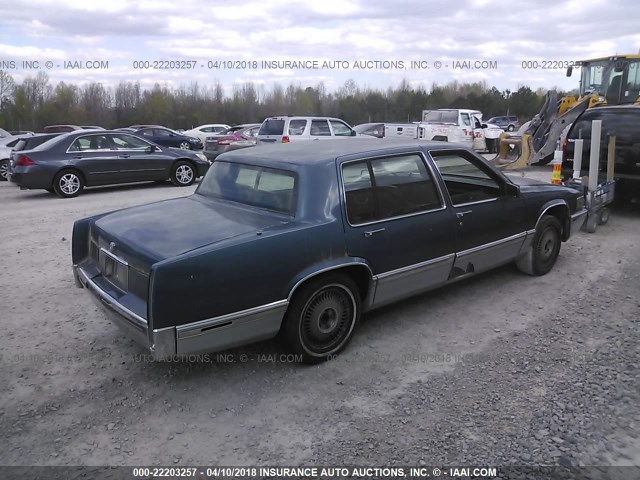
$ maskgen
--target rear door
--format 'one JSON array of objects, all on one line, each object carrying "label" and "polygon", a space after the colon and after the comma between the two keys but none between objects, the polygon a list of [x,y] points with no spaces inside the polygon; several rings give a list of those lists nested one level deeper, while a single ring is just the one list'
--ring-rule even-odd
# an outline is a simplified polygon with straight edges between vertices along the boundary
[{"label": "rear door", "polygon": [[309,135],[312,140],[325,140],[333,138],[332,133],[330,129],[328,121],[325,119],[312,119],[309,131]]},{"label": "rear door", "polygon": [[456,221],[455,235],[456,255],[453,276],[457,276],[482,271],[512,260],[517,257],[526,235],[526,207],[523,199],[507,191],[506,181],[488,167],[485,162],[466,150],[434,150],[429,152],[444,181],[448,196]]},{"label": "rear door", "polygon": [[109,184],[118,182],[118,154],[108,135],[100,134],[80,136],[68,147],[66,155],[72,165],[76,166],[84,175],[88,186]]},{"label": "rear door", "polygon": [[340,166],[342,187],[344,192],[346,242],[349,256],[365,258],[373,269],[377,282],[374,304],[381,305],[446,282],[453,264],[455,247],[451,239],[454,234],[455,221],[450,211],[446,209],[440,188],[422,152],[418,150],[413,152],[346,162]]}]

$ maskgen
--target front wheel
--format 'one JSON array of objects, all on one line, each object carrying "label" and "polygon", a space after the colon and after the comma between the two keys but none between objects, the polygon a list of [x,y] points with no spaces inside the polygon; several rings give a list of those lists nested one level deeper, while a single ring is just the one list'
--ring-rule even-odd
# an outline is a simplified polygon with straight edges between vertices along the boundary
[{"label": "front wheel", "polygon": [[0,162],[0,181],[7,181],[8,179],[8,170],[9,160],[3,160],[1,161]]},{"label": "front wheel", "polygon": [[84,183],[82,178],[78,172],[69,170],[58,173],[54,179],[53,188],[57,195],[63,198],[72,198],[78,196],[84,188]]},{"label": "front wheel", "polygon": [[186,161],[178,161],[175,165],[171,174],[171,180],[174,186],[189,186],[193,184],[195,180],[196,176],[194,168],[192,164]]},{"label": "front wheel", "polygon": [[507,127],[507,131],[512,132],[515,130],[515,126],[514,125],[510,125]]},{"label": "front wheel", "polygon": [[342,351],[351,339],[361,314],[361,301],[359,291],[352,279],[347,276],[339,274],[328,274],[311,281],[295,293],[285,316],[284,325],[284,332],[287,343],[294,353],[301,355],[304,362],[313,364],[321,362]]},{"label": "front wheel", "polygon": [[179,148],[185,150],[191,150],[191,146],[189,142],[185,141],[184,141],[179,144]]},{"label": "front wheel", "polygon": [[561,236],[562,228],[559,221],[555,217],[548,215],[544,215],[541,219],[536,230],[532,244],[527,253],[516,261],[516,265],[521,271],[530,275],[537,276],[546,275],[553,267],[559,254],[561,245]]}]

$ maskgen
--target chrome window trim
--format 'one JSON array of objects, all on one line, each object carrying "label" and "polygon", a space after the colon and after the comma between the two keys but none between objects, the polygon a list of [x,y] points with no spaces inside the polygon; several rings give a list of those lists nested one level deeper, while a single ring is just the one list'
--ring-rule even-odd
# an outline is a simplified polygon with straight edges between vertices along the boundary
[{"label": "chrome window trim", "polygon": [[[353,228],[368,226],[394,220],[432,213],[444,210],[447,208],[441,187],[436,175],[432,168],[423,151],[420,148],[419,150],[400,153],[396,153],[380,155],[375,155],[347,161],[338,164],[339,174],[340,191],[344,208],[344,217],[348,225]],[[385,158],[396,157],[403,155],[410,155],[415,154],[420,156],[427,169],[431,176],[437,192],[440,203],[439,207],[431,209],[372,221],[363,223],[353,224],[349,221],[347,210],[346,191],[344,182],[343,171],[344,166],[352,163],[363,162]]]},{"label": "chrome window trim", "polygon": [[471,248],[457,253],[455,257],[461,257],[478,252],[482,250],[503,244],[526,236],[528,232],[526,231],[508,237]]},{"label": "chrome window trim", "polygon": [[[90,134],[81,135],[75,138],[67,148],[65,153],[69,154],[78,153],[92,153],[108,151],[110,152],[133,151],[142,151],[140,150],[133,150],[129,149],[125,150],[116,148],[106,149],[96,149],[78,150],[70,151],[71,146],[73,146],[78,139],[100,135],[100,133],[94,133]],[[150,146],[154,146],[154,144],[139,136],[127,132],[120,134],[110,132],[101,135],[107,137],[112,137],[115,135],[127,136],[131,136],[146,143]]]},{"label": "chrome window trim", "polygon": [[91,279],[88,276],[80,267],[76,267],[75,270],[84,280],[85,285],[89,286],[89,290],[93,292],[110,307],[137,327],[146,331],[148,327],[148,323],[147,320],[141,317],[132,311],[122,305],[113,297],[103,290]]},{"label": "chrome window trim", "polygon": [[202,334],[202,329],[204,329],[236,320],[246,317],[286,307],[290,304],[288,299],[284,299],[275,302],[223,315],[202,320],[187,324],[176,326],[177,336],[178,339],[187,338]]},{"label": "chrome window trim", "polygon": [[390,277],[394,275],[406,273],[416,269],[422,268],[427,266],[449,260],[456,256],[455,252],[446,255],[425,261],[385,272],[375,276],[374,277],[375,280],[381,280]]},{"label": "chrome window trim", "polygon": [[469,202],[460,204],[453,204],[451,205],[455,208],[468,206],[492,202],[499,200],[502,197],[497,197],[495,198],[494,198],[483,200],[473,202]]}]

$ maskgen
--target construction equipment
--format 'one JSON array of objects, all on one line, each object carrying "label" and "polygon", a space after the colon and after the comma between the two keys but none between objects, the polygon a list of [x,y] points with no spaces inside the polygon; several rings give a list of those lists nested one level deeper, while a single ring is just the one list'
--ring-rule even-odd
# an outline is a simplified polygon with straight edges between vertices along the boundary
[{"label": "construction equipment", "polygon": [[[640,54],[635,55],[620,55],[581,61],[574,65],[581,67],[581,75],[578,96],[567,96],[558,100],[558,93],[552,90],[547,93],[542,109],[532,120],[528,122],[515,134],[506,134],[501,136],[500,149],[498,155],[490,161],[501,168],[521,168],[535,163],[545,164],[549,162],[561,136],[581,113],[589,108],[605,105],[640,104]],[[572,76],[573,65],[567,68],[567,76]]]}]

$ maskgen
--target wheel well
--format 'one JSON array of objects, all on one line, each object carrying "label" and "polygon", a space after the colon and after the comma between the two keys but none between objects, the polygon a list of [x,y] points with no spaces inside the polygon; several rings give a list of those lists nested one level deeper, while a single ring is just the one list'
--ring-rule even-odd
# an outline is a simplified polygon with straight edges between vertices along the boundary
[{"label": "wheel well", "polygon": [[371,283],[371,271],[364,265],[358,264],[356,265],[350,265],[340,266],[335,268],[306,278],[300,283],[294,286],[292,291],[290,293],[290,297],[294,295],[296,290],[303,286],[310,281],[315,280],[325,275],[337,273],[344,274],[350,277],[356,284],[360,294],[360,298],[364,301],[369,291]]},{"label": "wheel well", "polygon": [[174,163],[172,167],[172,174],[177,164],[182,161],[189,163],[193,169],[196,176],[198,175],[198,170],[196,164],[191,160],[193,159],[185,158],[178,158]]},{"label": "wheel well", "polygon": [[71,167],[65,167],[61,169],[53,176],[51,187],[52,187],[56,177],[62,173],[65,172],[73,172],[77,174],[81,179],[83,183],[85,186],[87,185],[86,178],[83,173],[83,172],[78,169],[79,168]]},{"label": "wheel well", "polygon": [[559,222],[562,228],[562,240],[566,241],[570,232],[570,222],[569,211],[566,205],[562,204],[558,204],[546,210],[540,218],[545,215],[549,215],[555,217]]}]

